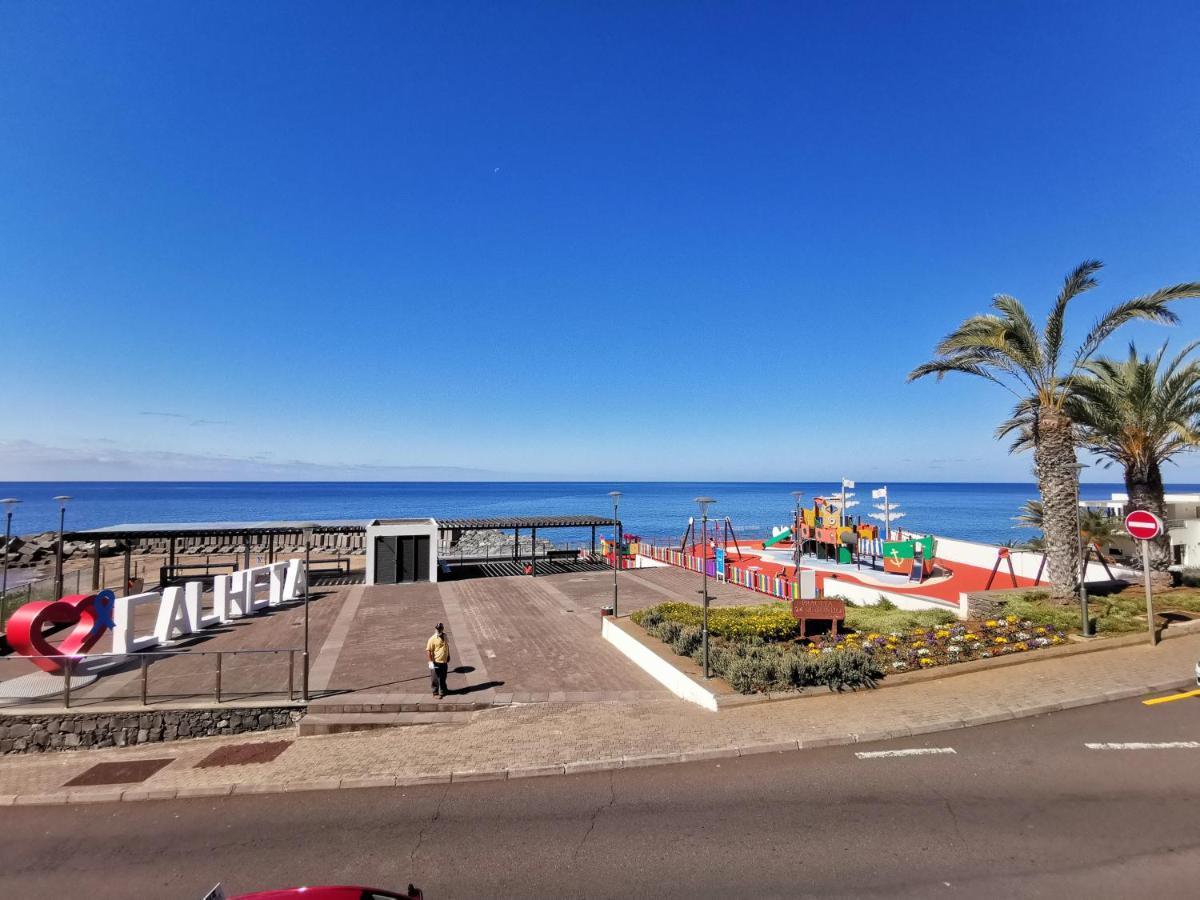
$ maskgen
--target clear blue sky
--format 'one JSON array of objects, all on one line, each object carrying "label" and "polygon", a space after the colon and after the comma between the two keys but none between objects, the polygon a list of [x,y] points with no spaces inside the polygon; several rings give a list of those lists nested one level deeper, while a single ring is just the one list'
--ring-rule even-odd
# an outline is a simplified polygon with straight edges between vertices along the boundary
[{"label": "clear blue sky", "polygon": [[[949,328],[1003,290],[1043,313],[1067,270],[1089,256],[1106,261],[1102,286],[1074,309],[1076,335],[1103,304],[1200,275],[1200,78],[1195,47],[1200,11],[1195,3],[700,4],[696,3],[2,3],[0,8],[0,470],[6,478],[401,478],[458,474],[574,478],[1028,480],[1030,458],[1010,458],[990,435],[1008,407],[1003,391],[963,379],[905,385],[904,376]],[[1109,351],[1200,334],[1200,300],[1183,309],[1183,326],[1130,328]],[[1196,453],[1167,477],[1200,482]]]}]

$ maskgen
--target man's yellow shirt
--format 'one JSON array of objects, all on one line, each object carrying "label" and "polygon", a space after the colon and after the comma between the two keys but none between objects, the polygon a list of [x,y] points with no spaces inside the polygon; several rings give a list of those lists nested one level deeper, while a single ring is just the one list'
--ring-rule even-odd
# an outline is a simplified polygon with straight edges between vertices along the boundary
[{"label": "man's yellow shirt", "polygon": [[449,654],[448,643],[445,638],[435,633],[427,642],[427,652],[431,653],[433,662],[438,663],[448,663],[449,659]]}]

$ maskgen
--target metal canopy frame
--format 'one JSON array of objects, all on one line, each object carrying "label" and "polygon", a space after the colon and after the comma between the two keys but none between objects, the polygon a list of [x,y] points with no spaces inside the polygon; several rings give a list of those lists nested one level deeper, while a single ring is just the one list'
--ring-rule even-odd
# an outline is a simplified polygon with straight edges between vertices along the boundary
[{"label": "metal canopy frame", "polygon": [[520,563],[520,530],[529,528],[531,535],[531,548],[527,574],[537,577],[537,532],[539,528],[591,528],[591,553],[595,553],[596,528],[601,527],[613,527],[615,536],[621,532],[621,523],[619,519],[595,516],[520,516],[512,517],[437,519],[439,534],[450,531],[514,530],[513,561]]},{"label": "metal canopy frame", "polygon": [[619,524],[619,520],[610,518],[593,516],[519,516],[513,517],[436,519],[439,530],[504,530],[518,528],[574,528],[611,526]]}]

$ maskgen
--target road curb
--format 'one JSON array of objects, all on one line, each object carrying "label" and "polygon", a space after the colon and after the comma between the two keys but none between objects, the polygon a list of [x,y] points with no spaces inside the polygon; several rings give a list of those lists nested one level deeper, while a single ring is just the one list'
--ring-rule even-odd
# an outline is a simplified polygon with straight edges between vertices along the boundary
[{"label": "road curb", "polygon": [[207,799],[312,791],[368,789],[523,779],[542,776],[582,774],[761,755],[874,742],[950,731],[1142,696],[1187,688],[1193,684],[1192,678],[1179,678],[1140,687],[1111,688],[1085,697],[1051,703],[1033,704],[961,719],[951,718],[895,729],[808,737],[791,740],[702,749],[489,770],[465,770],[409,776],[372,775],[332,776],[292,782],[233,782],[191,787],[157,789],[151,786],[23,795],[0,795],[0,807],[97,804],[108,802],[134,802],[156,800]]}]

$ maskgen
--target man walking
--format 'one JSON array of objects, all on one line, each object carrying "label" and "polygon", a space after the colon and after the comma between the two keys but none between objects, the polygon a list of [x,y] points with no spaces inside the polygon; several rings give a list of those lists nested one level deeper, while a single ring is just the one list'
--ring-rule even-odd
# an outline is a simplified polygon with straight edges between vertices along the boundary
[{"label": "man walking", "polygon": [[446,681],[450,657],[448,643],[445,636],[443,623],[438,623],[435,632],[427,642],[427,653],[431,675],[431,685],[433,694],[439,698],[443,698],[448,691]]}]

